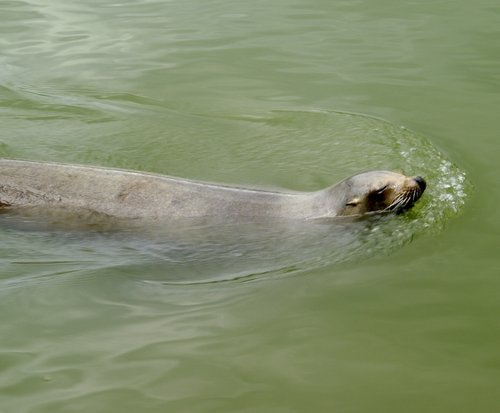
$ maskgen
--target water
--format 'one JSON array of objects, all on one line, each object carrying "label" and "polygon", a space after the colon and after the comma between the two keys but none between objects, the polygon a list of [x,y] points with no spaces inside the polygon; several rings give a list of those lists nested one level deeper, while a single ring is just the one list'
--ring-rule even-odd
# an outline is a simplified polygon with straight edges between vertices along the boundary
[{"label": "water", "polygon": [[0,47],[0,156],[138,169],[209,181],[304,190],[320,189],[364,168],[394,169],[425,176],[429,186],[424,196],[407,215],[355,224],[276,225],[194,225],[136,233],[40,227],[40,222],[12,222],[12,217],[0,216],[0,412],[174,411],[179,412],[416,411],[493,411],[498,409],[500,376],[498,313],[498,185],[498,116],[500,80],[498,73],[499,6],[491,1],[447,3],[335,2],[177,2],[46,2],[31,0],[3,2],[0,8]]}]

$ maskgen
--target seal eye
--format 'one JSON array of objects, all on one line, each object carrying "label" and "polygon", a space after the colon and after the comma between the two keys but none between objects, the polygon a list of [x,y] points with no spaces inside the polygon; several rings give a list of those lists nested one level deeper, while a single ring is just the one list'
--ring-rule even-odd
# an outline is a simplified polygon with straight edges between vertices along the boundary
[{"label": "seal eye", "polygon": [[370,199],[378,200],[383,198],[385,190],[388,188],[388,185],[386,185],[376,190],[373,190],[369,195]]}]

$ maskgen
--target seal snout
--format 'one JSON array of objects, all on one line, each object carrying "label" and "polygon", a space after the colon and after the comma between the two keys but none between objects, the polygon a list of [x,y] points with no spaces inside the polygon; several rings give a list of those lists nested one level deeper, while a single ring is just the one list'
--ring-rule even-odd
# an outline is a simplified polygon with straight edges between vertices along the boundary
[{"label": "seal snout", "polygon": [[418,185],[422,193],[423,193],[426,188],[427,185],[425,180],[423,177],[419,176],[415,176],[414,179],[415,181]]}]

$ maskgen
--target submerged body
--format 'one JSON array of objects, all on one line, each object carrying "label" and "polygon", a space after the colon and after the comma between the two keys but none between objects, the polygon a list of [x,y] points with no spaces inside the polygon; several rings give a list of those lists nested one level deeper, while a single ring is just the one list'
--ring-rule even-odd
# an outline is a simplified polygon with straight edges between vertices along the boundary
[{"label": "submerged body", "polygon": [[316,192],[286,192],[235,187],[175,178],[147,173],[106,168],[26,161],[0,159],[0,208],[5,209],[48,207],[83,210],[125,219],[156,219],[206,217],[312,219],[359,215],[370,212],[408,209],[420,197],[425,189],[425,181],[419,177],[410,177],[390,171],[371,171],[355,175],[331,187]]}]

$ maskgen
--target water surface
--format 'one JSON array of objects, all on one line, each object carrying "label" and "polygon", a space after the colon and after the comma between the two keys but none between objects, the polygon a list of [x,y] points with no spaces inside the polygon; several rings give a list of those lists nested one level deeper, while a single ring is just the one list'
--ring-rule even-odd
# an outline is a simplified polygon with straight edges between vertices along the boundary
[{"label": "water surface", "polygon": [[0,215],[0,410],[7,412],[236,412],[366,411],[489,412],[497,409],[500,378],[498,300],[500,264],[498,260],[498,160],[499,54],[494,40],[499,36],[499,6],[492,1],[423,3],[295,1],[237,3],[224,1],[52,2],[13,0],[0,5],[0,156],[136,169],[201,180],[306,191],[320,189],[363,169],[392,169],[425,176],[429,187],[414,209],[403,215],[356,225],[253,225],[188,226],[180,231],[134,233],[40,227],[38,222],[16,222]]}]

